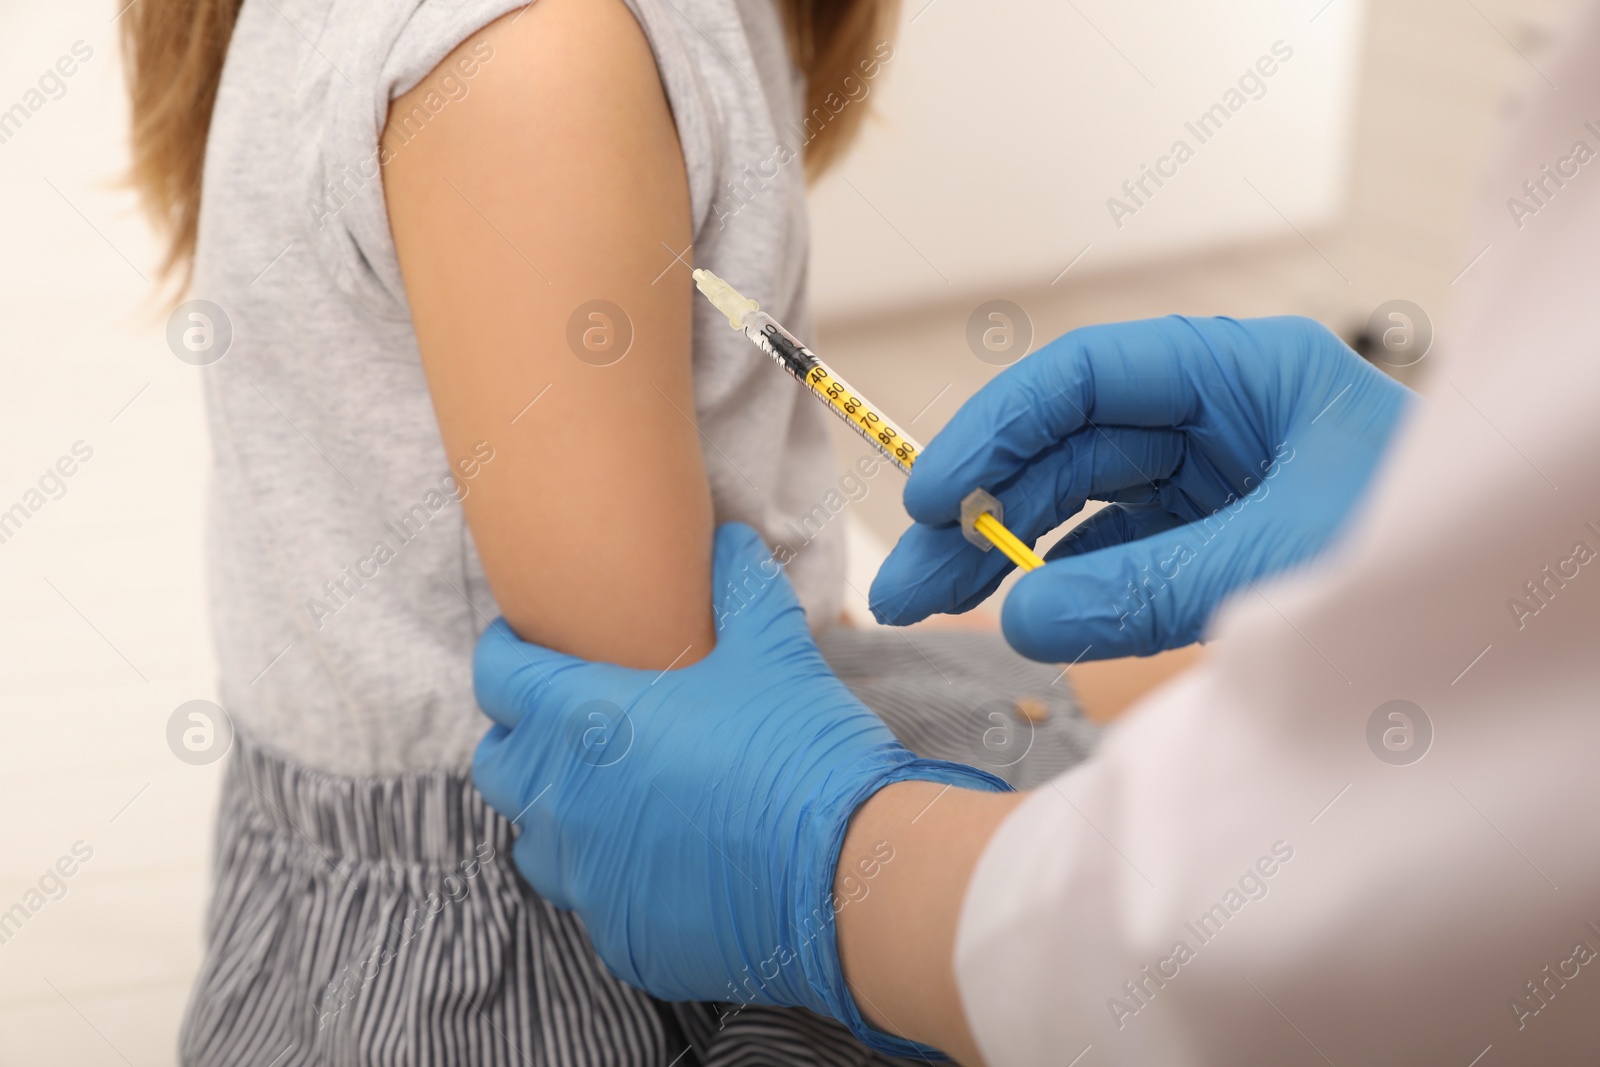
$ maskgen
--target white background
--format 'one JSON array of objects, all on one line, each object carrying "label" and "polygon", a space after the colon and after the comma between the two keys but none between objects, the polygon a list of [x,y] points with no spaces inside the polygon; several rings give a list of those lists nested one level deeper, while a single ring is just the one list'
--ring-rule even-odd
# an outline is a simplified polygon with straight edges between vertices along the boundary
[{"label": "white background", "polygon": [[[815,297],[819,314],[832,318],[988,289],[1041,286],[1082,253],[1075,270],[1091,271],[1216,244],[1278,233],[1286,217],[1303,229],[1325,225],[1337,213],[1345,180],[1362,4],[1273,0],[1189,3],[1035,0],[980,4],[964,0],[909,0],[893,58],[871,84],[872,134],[849,161],[822,182],[815,197]],[[1204,146],[1185,128],[1280,39],[1292,50],[1259,100],[1251,100]],[[1198,152],[1133,219],[1115,227],[1105,202],[1181,138]]]}]

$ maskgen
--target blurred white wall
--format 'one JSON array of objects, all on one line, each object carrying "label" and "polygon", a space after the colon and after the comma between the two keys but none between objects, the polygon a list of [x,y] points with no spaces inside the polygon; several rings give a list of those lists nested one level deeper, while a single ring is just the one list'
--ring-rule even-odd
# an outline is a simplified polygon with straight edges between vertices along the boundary
[{"label": "blurred white wall", "polygon": [[[153,1065],[173,1062],[176,1027],[199,957],[212,802],[221,764],[197,768],[178,761],[165,743],[166,720],[180,702],[215,695],[202,585],[202,492],[209,462],[200,404],[200,369],[179,363],[167,348],[152,286],[156,247],[115,178],[124,164],[124,103],[111,4],[27,2],[0,6],[0,453],[0,512],[39,492],[43,502],[0,548],[0,914],[39,903],[23,924],[0,929],[0,1064]],[[42,477],[79,442],[93,454],[58,486]],[[6,125],[3,114],[17,103],[41,105]],[[89,53],[61,79],[57,62]]]},{"label": "blurred white wall", "polygon": [[[864,87],[863,103],[872,108],[871,126],[859,149],[819,185],[814,197],[814,300],[819,316],[836,320],[991,290],[1046,285],[1068,266],[1083,274],[1281,233],[1287,221],[1306,230],[1336,219],[1349,170],[1350,119],[1354,109],[1363,0],[1196,0],[1184,4],[1148,0],[1018,0],[984,5],[963,0],[907,0],[892,57]],[[1172,150],[1180,141],[1194,154],[1180,165]],[[1159,164],[1169,177],[1146,177]],[[1107,206],[1116,197],[1132,214]],[[1208,126],[1201,117],[1220,104]]]}]

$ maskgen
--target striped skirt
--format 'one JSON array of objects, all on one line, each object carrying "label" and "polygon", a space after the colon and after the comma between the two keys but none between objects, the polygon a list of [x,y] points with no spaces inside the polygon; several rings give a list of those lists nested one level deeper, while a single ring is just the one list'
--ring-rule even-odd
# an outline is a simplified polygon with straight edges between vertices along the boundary
[{"label": "striped skirt", "polygon": [[[545,904],[518,876],[511,861],[513,827],[485,804],[462,772],[436,771],[386,779],[343,779],[293,765],[240,735],[232,752],[218,819],[214,890],[207,917],[206,956],[180,1035],[180,1061],[188,1067],[330,1065],[589,1067],[754,1067],[888,1064],[834,1022],[800,1010],[753,1006],[660,1002],[613,979],[593,952],[576,917]],[[1079,716],[1055,669],[1021,660],[991,634],[840,630],[824,633],[820,642],[833,668],[917,753],[985,766],[1023,788],[1047,780],[1088,753],[1095,729]]]}]

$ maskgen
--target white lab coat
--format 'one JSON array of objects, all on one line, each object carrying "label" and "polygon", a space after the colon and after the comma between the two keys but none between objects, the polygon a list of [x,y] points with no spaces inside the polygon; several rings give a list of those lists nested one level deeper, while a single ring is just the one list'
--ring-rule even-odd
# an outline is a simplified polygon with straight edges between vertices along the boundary
[{"label": "white lab coat", "polygon": [[[1035,792],[1002,826],[982,857],[965,899],[956,952],[957,983],[979,1046],[991,1066],[1445,1064],[1452,1067],[1600,1063],[1600,158],[1577,164],[1575,143],[1600,153],[1600,21],[1586,15],[1559,64],[1540,63],[1559,90],[1534,93],[1486,187],[1477,261],[1462,279],[1459,323],[1426,358],[1425,403],[1403,432],[1348,538],[1316,567],[1239,597],[1222,611],[1205,665],[1148,698],[1109,733],[1096,757]],[[1369,743],[1369,720],[1393,699],[1420,706],[1432,728],[1431,745],[1416,763],[1392,763],[1418,752],[1423,724],[1383,714]],[[1539,205],[1522,188],[1548,164],[1569,174]],[[1512,214],[1510,196],[1537,210]]]}]

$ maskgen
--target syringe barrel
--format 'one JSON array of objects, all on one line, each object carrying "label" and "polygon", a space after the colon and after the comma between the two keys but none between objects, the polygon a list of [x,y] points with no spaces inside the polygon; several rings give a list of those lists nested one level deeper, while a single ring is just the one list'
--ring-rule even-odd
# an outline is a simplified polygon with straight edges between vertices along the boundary
[{"label": "syringe barrel", "polygon": [[909,474],[915,459],[921,450],[920,444],[889,421],[878,409],[768,314],[759,311],[750,313],[741,321],[744,331],[750,339],[827,404],[830,409],[904,472]]}]

